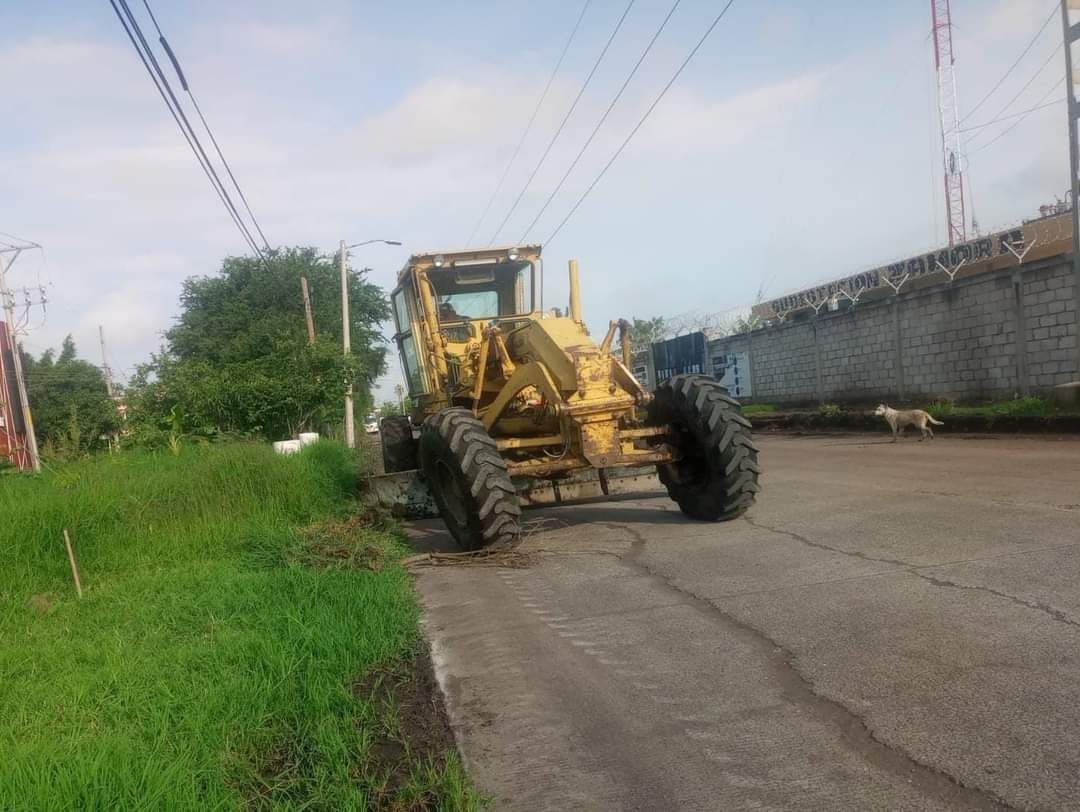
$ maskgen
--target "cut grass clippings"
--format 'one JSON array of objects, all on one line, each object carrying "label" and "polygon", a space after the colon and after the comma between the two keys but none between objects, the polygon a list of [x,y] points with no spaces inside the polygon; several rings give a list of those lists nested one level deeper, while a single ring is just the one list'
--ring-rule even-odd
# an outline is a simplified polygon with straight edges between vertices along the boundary
[{"label": "cut grass clippings", "polygon": [[[321,442],[290,458],[277,457],[266,447],[243,444],[184,449],[181,454],[125,454],[73,464],[38,477],[6,476],[0,484],[0,809],[475,809],[481,806],[449,742],[412,749],[396,703],[354,687],[390,667],[404,679],[423,650],[417,631],[418,610],[401,560],[405,549],[390,527],[356,517],[354,460],[343,447]],[[86,594],[76,599],[61,532],[71,530]],[[388,736],[404,754],[392,764],[382,757]]]}]

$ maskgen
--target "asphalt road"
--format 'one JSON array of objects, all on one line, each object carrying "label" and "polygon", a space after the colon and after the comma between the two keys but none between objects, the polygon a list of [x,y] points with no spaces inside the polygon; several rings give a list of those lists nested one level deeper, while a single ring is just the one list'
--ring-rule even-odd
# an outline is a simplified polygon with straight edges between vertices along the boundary
[{"label": "asphalt road", "polygon": [[[648,810],[815,809],[1079,809],[1080,805],[1080,440],[940,436],[934,443],[851,436],[762,438],[763,492],[747,517],[720,526],[686,521],[666,498],[654,496],[530,511],[524,550],[536,553],[526,567],[427,567],[417,576],[436,667],[464,758],[477,783],[505,810],[633,809]],[[411,528],[420,547],[450,548],[439,521]]]}]

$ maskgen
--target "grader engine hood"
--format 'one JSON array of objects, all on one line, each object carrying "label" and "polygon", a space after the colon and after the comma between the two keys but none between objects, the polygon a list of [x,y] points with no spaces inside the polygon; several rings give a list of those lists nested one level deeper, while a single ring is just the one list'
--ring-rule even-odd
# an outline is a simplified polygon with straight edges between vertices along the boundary
[{"label": "grader engine hood", "polygon": [[629,371],[610,351],[610,346],[597,346],[581,324],[570,318],[548,318],[535,321],[510,335],[509,348],[516,361],[524,365],[537,364],[545,369],[560,397],[559,412],[579,428],[582,454],[592,467],[603,468],[622,462],[624,447],[621,441],[620,421],[632,413],[635,407],[644,405],[648,396]]},{"label": "grader engine hood", "polygon": [[644,405],[649,396],[626,367],[607,348],[595,345],[584,326],[569,318],[544,318],[512,333],[508,344],[512,355],[521,362],[535,361],[542,363],[569,404],[602,400],[610,407],[621,403],[626,409],[636,404]]}]

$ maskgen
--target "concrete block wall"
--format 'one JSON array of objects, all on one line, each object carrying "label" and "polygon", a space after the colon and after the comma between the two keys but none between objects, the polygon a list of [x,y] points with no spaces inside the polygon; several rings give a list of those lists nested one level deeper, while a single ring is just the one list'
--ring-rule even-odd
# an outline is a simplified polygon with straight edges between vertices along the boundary
[{"label": "concrete block wall", "polygon": [[989,400],[1028,394],[1049,394],[1055,385],[1080,379],[1078,355],[1078,291],[1070,256],[1059,256],[864,303],[843,312],[831,313],[710,342],[709,354],[744,351],[749,354],[755,402],[924,401],[942,398],[970,401]]},{"label": "concrete block wall", "polygon": [[927,291],[900,302],[900,342],[901,362],[905,371],[905,397],[918,400],[944,398],[975,400],[1009,397],[1021,391],[1017,375],[1015,296],[1012,278],[1006,274],[968,280],[966,284]]},{"label": "concrete block wall", "polygon": [[896,342],[895,315],[892,307],[872,306],[824,316],[819,319],[818,334],[822,367],[822,396],[827,400],[886,397],[897,387]]},{"label": "concrete block wall", "polygon": [[[811,324],[794,324],[785,326],[759,341],[760,331],[750,337],[751,370],[754,399],[759,400],[783,399],[790,400],[805,400],[815,398],[817,389],[814,332],[816,327]],[[725,349],[729,352],[738,351],[734,349]]]},{"label": "concrete block wall", "polygon": [[1077,297],[1075,293],[1075,279],[1068,265],[1038,269],[1025,275],[1022,281],[1023,321],[1026,339],[1028,380],[1030,388],[1040,390],[1076,380],[1077,338]]}]

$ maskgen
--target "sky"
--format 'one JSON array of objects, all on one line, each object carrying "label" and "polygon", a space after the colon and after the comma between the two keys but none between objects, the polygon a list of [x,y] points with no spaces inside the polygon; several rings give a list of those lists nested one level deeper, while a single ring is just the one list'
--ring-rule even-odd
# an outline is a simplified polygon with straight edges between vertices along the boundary
[{"label": "sky", "polygon": [[[566,260],[580,260],[585,319],[601,336],[609,319],[724,311],[940,246],[945,239],[941,147],[928,4],[923,0],[883,3],[738,0],[590,195],[550,243],[546,239],[641,117],[723,5],[719,0],[683,0],[585,155],[536,227],[526,231],[674,1],[637,0],[556,143],[503,231],[495,230],[521,191],[627,5],[627,0],[592,0],[528,136],[474,242],[544,242],[546,307],[566,305]],[[332,0],[311,4],[271,0],[159,0],[151,6],[272,245],[311,245],[332,253],[340,240],[398,239],[401,248],[373,244],[353,252],[354,265],[371,267],[370,280],[389,290],[410,252],[464,246],[506,167],[583,6],[583,0],[385,3]],[[110,364],[121,378],[157,349],[177,313],[182,280],[218,272],[222,258],[247,248],[175,127],[107,1],[13,0],[0,5],[0,231],[44,246],[21,257],[10,273],[10,285],[46,285],[49,303],[34,313],[23,343],[34,353],[57,345],[70,332],[83,356],[100,364],[97,325],[105,326]],[[1007,71],[1056,6],[1051,0],[953,0],[958,90],[966,128],[1064,96],[1060,22],[1055,15],[1014,70]],[[1064,103],[1037,110],[995,141],[1016,117],[965,134],[970,201],[983,232],[1030,218],[1069,187]],[[389,397],[401,374],[393,357],[376,397]],[[143,4],[130,2],[145,32],[153,31]]]}]

